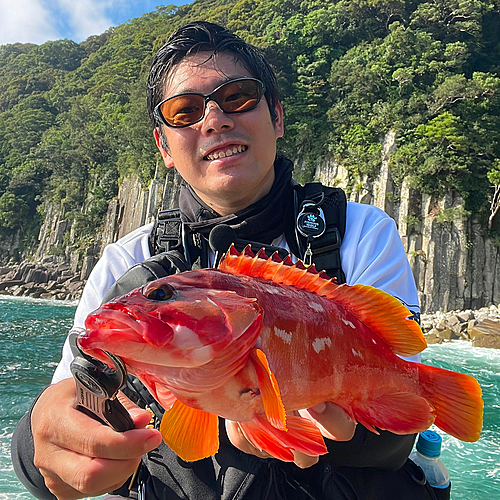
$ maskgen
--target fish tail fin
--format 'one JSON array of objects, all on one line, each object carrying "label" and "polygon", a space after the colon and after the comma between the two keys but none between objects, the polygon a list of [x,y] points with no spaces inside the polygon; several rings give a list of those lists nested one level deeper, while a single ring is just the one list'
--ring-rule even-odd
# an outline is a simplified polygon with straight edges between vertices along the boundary
[{"label": "fish tail fin", "polygon": [[463,441],[472,442],[479,440],[483,418],[483,408],[482,391],[476,379],[472,376],[422,364],[419,364],[420,385],[423,390],[422,394],[434,408],[436,414],[435,425],[449,434]]},{"label": "fish tail fin", "polygon": [[253,446],[268,453],[274,457],[284,461],[294,461],[293,450],[297,451],[310,456],[315,456],[322,455],[327,453],[327,449],[322,436],[318,428],[309,421],[301,417],[291,416],[287,416],[287,431],[281,430],[273,427],[265,417],[258,417],[253,420],[244,422],[238,422],[240,427],[245,436]]}]

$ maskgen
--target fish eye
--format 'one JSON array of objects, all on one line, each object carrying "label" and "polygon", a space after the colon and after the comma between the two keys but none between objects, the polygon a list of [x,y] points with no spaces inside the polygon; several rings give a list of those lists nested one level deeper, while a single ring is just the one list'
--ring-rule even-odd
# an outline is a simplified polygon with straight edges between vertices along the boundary
[{"label": "fish eye", "polygon": [[159,285],[160,286],[153,288],[146,287],[143,291],[143,295],[149,300],[164,301],[169,300],[174,295],[174,290],[171,286],[166,284]]}]

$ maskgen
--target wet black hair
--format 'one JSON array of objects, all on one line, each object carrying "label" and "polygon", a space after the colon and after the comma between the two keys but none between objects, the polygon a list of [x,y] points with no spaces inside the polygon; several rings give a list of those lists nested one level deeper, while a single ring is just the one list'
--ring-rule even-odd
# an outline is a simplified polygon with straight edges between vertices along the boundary
[{"label": "wet black hair", "polygon": [[147,87],[147,105],[150,118],[154,128],[159,128],[162,142],[166,142],[162,128],[153,114],[154,109],[164,98],[164,89],[166,79],[173,70],[185,57],[202,52],[211,52],[213,57],[221,53],[231,53],[237,61],[242,63],[252,76],[262,81],[265,87],[265,96],[273,122],[278,118],[275,110],[278,100],[278,95],[276,77],[274,72],[260,50],[218,24],[202,21],[197,21],[185,25],[174,32],[156,54],[153,59],[149,75]]}]

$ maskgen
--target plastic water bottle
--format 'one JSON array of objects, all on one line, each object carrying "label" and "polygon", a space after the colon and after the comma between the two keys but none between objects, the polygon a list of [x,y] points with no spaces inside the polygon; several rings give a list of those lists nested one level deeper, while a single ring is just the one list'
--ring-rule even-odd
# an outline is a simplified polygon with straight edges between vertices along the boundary
[{"label": "plastic water bottle", "polygon": [[444,464],[439,458],[441,451],[442,437],[434,431],[428,430],[421,433],[418,438],[416,446],[416,451],[411,452],[410,459],[419,466],[424,472],[428,482],[433,488],[446,489],[450,484],[449,474]]}]

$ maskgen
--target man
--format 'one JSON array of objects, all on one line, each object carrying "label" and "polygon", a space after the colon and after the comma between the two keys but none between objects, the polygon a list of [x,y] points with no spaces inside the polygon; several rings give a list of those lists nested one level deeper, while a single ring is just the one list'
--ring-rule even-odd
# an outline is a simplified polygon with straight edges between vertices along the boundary
[{"label": "man", "polygon": [[[220,452],[214,457],[189,464],[180,460],[162,442],[158,430],[146,428],[151,415],[121,396],[137,428],[120,434],[74,409],[75,386],[68,367],[73,357],[67,341],[51,386],[41,394],[28,415],[20,422],[13,439],[14,466],[21,480],[36,497],[64,500],[99,495],[116,490],[127,496],[137,490],[149,498],[306,498],[412,498],[434,498],[401,470],[412,447],[415,436],[376,435],[355,424],[340,408],[329,402],[308,410],[304,415],[316,422],[327,439],[330,452],[320,459],[295,453],[295,464],[274,460],[252,446],[233,424],[222,427]],[[206,267],[214,264],[215,254],[208,241],[212,228],[226,223],[234,229],[235,238],[288,249],[292,247],[290,232],[295,186],[291,161],[276,157],[276,140],[283,135],[283,110],[278,99],[274,73],[258,51],[219,26],[199,21],[185,26],[173,34],[154,59],[148,84],[148,106],[153,123],[155,140],[167,168],[175,167],[185,181],[180,196],[183,242],[181,256],[187,267]],[[365,283],[384,289],[418,311],[416,290],[409,265],[393,221],[380,211],[370,206],[348,203],[345,236],[341,247],[342,269],[348,284]],[[120,291],[129,290],[158,275],[158,268],[166,275],[178,270],[166,253],[152,259],[151,238],[152,225],[147,225],[107,247],[88,281],[75,316],[75,327],[81,327],[87,314]],[[415,484],[417,495],[411,496]],[[30,423],[33,439],[29,440]]]}]

